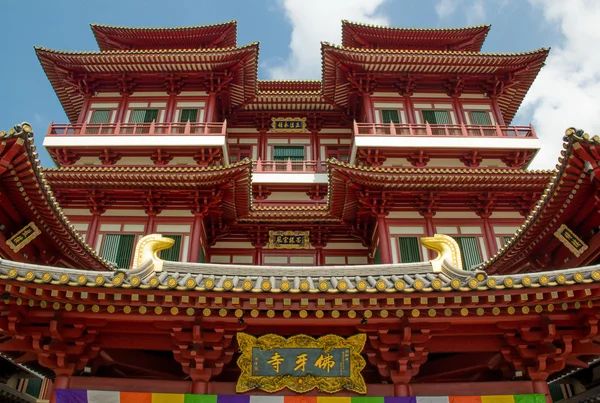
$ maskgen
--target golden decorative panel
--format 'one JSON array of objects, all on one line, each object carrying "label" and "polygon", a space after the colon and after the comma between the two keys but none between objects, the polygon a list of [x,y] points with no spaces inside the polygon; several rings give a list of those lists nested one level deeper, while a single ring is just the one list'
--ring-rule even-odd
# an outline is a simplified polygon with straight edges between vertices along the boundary
[{"label": "golden decorative panel", "polygon": [[294,231],[288,230],[284,231],[278,230],[270,230],[267,247],[269,249],[310,249],[310,231]]},{"label": "golden decorative panel", "polygon": [[272,127],[271,132],[284,133],[302,133],[306,132],[307,125],[306,118],[292,117],[272,117]]},{"label": "golden decorative panel", "polygon": [[336,335],[328,335],[316,339],[306,335],[298,335],[287,338],[272,334],[256,337],[243,333],[237,333],[237,339],[241,354],[237,363],[242,372],[236,386],[236,392],[241,393],[258,389],[271,393],[287,388],[295,392],[304,393],[316,388],[321,392],[334,393],[344,389],[365,395],[367,388],[361,373],[366,364],[361,354],[366,341],[366,334],[359,334],[346,339]]}]

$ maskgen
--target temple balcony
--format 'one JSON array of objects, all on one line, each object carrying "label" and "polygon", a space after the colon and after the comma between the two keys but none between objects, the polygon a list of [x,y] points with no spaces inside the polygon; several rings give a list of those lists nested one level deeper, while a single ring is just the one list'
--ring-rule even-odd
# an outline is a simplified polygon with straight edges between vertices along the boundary
[{"label": "temple balcony", "polygon": [[417,167],[494,167],[525,168],[542,146],[532,126],[469,125],[465,124],[433,124],[353,123],[353,142],[351,152],[350,163],[372,166]]},{"label": "temple balcony", "polygon": [[227,121],[210,123],[137,123],[69,124],[51,123],[46,134],[43,144],[58,165],[163,165],[170,164],[207,166],[218,164],[225,165],[229,163],[227,148]]},{"label": "temple balcony", "polygon": [[297,183],[312,184],[327,184],[328,180],[327,165],[327,161],[297,160],[259,160],[253,162],[253,183],[256,184],[262,183],[283,184]]}]

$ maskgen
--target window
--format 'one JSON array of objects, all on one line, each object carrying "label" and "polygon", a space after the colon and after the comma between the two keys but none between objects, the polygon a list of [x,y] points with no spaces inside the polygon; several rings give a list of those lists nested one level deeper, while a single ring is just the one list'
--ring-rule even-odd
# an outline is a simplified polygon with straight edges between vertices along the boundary
[{"label": "window", "polygon": [[461,251],[463,267],[464,270],[471,270],[472,267],[481,263],[482,262],[480,250],[478,241],[477,237],[463,236],[465,237],[454,237],[459,245]]},{"label": "window", "polygon": [[110,120],[111,110],[94,110],[92,113],[89,124],[98,124],[109,123]]},{"label": "window", "polygon": [[38,378],[28,378],[25,393],[29,395],[38,398],[41,390],[42,383],[42,379]]},{"label": "window", "polygon": [[197,122],[198,116],[198,109],[181,109],[180,122],[183,123],[190,121],[189,122],[193,123]]},{"label": "window", "polygon": [[422,113],[424,123],[426,122],[430,124],[451,124],[450,117],[448,111],[442,110],[423,110]]},{"label": "window", "polygon": [[118,268],[128,269],[130,266],[131,259],[134,249],[135,235],[131,234],[105,234],[104,239],[101,256],[105,259],[116,264]]},{"label": "window", "polygon": [[398,237],[400,252],[400,259],[402,263],[414,263],[421,262],[421,257],[419,243],[417,237]]},{"label": "window", "polygon": [[342,162],[348,162],[349,156],[349,149],[346,147],[329,147],[328,145],[327,150],[326,159],[329,159],[334,158]]},{"label": "window", "polygon": [[374,256],[373,260],[373,264],[381,264],[382,260],[381,259],[381,253],[380,248],[377,248],[377,249]]},{"label": "window", "polygon": [[471,116],[471,120],[474,125],[492,125],[490,118],[489,113],[485,111],[471,111],[470,114]]},{"label": "window", "polygon": [[273,159],[277,161],[287,161],[288,159],[294,161],[300,161],[304,160],[304,146],[274,146],[274,152]]},{"label": "window", "polygon": [[177,262],[180,261],[180,254],[182,235],[163,235],[164,237],[172,239],[175,241],[174,245],[169,248],[160,252],[160,256],[162,260],[169,261],[173,261]]},{"label": "window", "polygon": [[382,122],[385,123],[394,123],[398,124],[400,123],[400,119],[399,115],[398,110],[381,110]]},{"label": "window", "polygon": [[251,159],[252,157],[252,151],[250,147],[244,147],[230,146],[229,153],[229,159],[231,163],[233,163],[241,161],[245,159],[246,158]]},{"label": "window", "polygon": [[130,119],[130,123],[150,123],[157,120],[159,109],[134,109],[131,113]]}]

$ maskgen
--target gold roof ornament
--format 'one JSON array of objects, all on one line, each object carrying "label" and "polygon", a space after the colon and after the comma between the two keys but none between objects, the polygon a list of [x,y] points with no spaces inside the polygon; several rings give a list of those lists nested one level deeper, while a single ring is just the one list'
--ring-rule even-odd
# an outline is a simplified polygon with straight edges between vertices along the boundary
[{"label": "gold roof ornament", "polygon": [[436,234],[432,237],[422,237],[420,241],[422,245],[431,250],[438,252],[438,256],[434,259],[430,261],[433,267],[434,272],[442,272],[442,268],[446,260],[450,262],[455,267],[460,270],[463,270],[460,248],[457,242],[452,237],[442,234]]},{"label": "gold roof ornament", "polygon": [[134,256],[133,270],[144,263],[151,260],[153,263],[155,273],[162,271],[163,260],[158,255],[159,251],[168,249],[173,246],[175,241],[173,239],[164,237],[160,234],[152,234],[142,237],[137,243]]}]

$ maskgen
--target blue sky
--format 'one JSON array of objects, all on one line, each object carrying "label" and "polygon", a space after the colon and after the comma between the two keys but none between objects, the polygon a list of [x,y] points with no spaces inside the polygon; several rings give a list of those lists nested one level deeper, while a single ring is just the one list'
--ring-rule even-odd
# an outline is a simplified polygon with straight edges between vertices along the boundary
[{"label": "blue sky", "polygon": [[[554,47],[563,58],[555,62],[564,64],[573,47],[583,57],[592,57],[576,44],[590,32],[577,27],[568,28],[569,19],[585,18],[582,23],[595,16],[594,28],[600,16],[599,2],[591,0],[484,0],[256,0],[252,1],[178,0],[165,1],[153,0],[113,0],[93,1],[71,0],[42,1],[24,0],[2,0],[0,10],[5,28],[0,38],[0,50],[3,57],[0,69],[0,128],[5,130],[22,121],[29,121],[34,127],[43,165],[49,167],[52,163],[41,146],[49,121],[68,122],[65,115],[35,56],[33,45],[64,50],[96,50],[97,46],[89,27],[89,23],[132,26],[176,26],[210,24],[234,19],[238,21],[238,44],[260,41],[260,78],[319,78],[319,40],[340,44],[341,19],[413,27],[453,27],[482,24],[493,24],[483,49],[488,52],[513,52],[533,50],[542,47]],[[556,115],[556,104],[546,83],[521,110],[514,122],[520,124],[547,120],[544,116]],[[563,90],[567,91],[574,84],[593,105],[600,99],[596,85],[600,72],[584,66],[572,67],[574,75],[583,74],[576,83],[568,82]],[[556,134],[539,133],[541,137],[561,137],[567,124],[555,128]],[[582,4],[574,7],[579,14],[562,10],[560,3]],[[539,115],[545,104],[545,114]],[[574,29],[577,36],[568,33]]]}]

